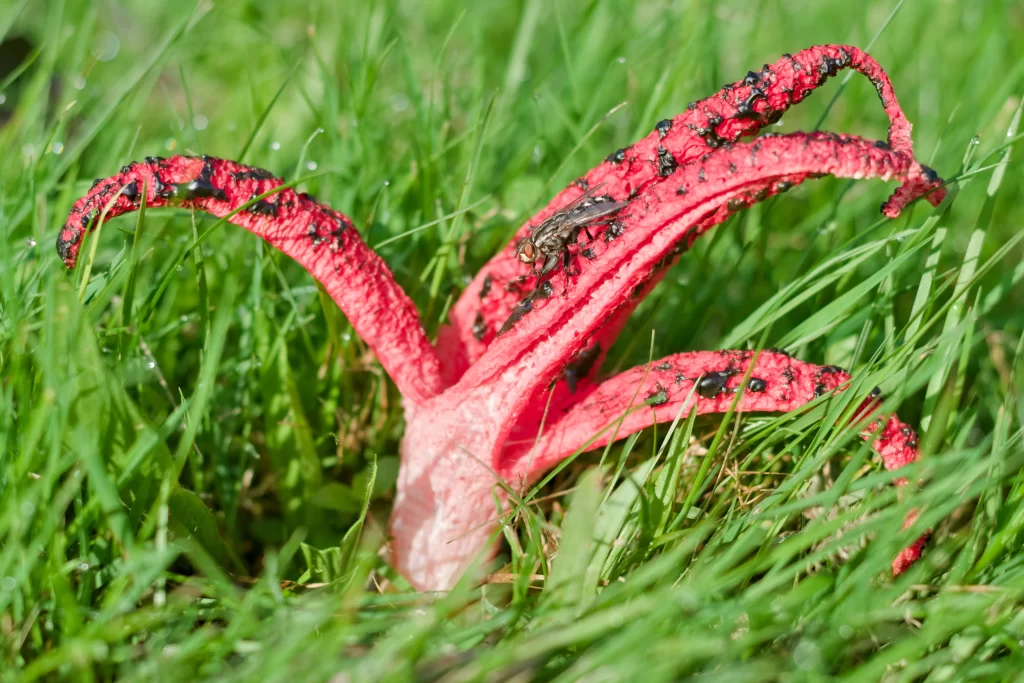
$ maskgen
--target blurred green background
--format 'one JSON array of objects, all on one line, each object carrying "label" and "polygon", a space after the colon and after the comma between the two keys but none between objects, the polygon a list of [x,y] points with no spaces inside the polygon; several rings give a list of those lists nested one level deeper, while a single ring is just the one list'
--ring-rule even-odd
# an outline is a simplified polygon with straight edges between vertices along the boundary
[{"label": "blurred green background", "polygon": [[[1024,4],[1015,1],[641,2],[198,2],[7,0],[0,9],[0,452],[0,627],[6,676],[105,680],[118,675],[170,680],[204,677],[342,679],[624,678],[641,666],[653,680],[704,674],[773,680],[790,670],[796,681],[831,674],[934,680],[1002,677],[1020,668],[1024,628],[1020,619],[1021,443],[1021,173],[1007,151],[1024,88]],[[373,246],[458,210],[463,216],[391,241],[379,249],[435,333],[451,300],[519,225],[571,180],[696,100],[770,61],[816,43],[847,43],[867,49],[887,69],[913,128],[917,155],[960,189],[947,214],[919,205],[895,222],[881,221],[877,208],[890,189],[877,183],[820,179],[734,218],[697,244],[642,306],[605,367],[610,371],[678,351],[758,343],[747,324],[767,300],[791,301],[824,270],[840,269],[828,287],[772,316],[767,341],[812,362],[836,363],[878,380],[907,422],[924,424],[935,486],[900,504],[863,447],[821,426],[821,414],[743,419],[713,486],[673,533],[651,538],[641,511],[652,489],[620,499],[586,498],[600,454],[584,456],[551,482],[503,552],[511,574],[546,574],[561,537],[586,562],[594,561],[590,526],[617,499],[640,520],[601,541],[629,550],[601,565],[600,591],[584,595],[521,579],[429,603],[408,592],[378,557],[397,473],[401,399],[336,308],[303,270],[240,229],[223,228],[191,252],[188,247],[214,220],[168,209],[119,219],[104,228],[91,270],[66,273],[53,248],[59,225],[93,180],[145,156],[209,153],[272,169],[348,215]],[[777,131],[827,130],[884,138],[886,120],[870,82],[841,74],[783,117]],[[900,584],[879,579],[900,538],[813,554],[844,523],[850,539],[894,526],[913,503],[935,505],[936,540],[926,562]],[[685,491],[722,419],[695,424],[693,439],[656,454],[664,429],[617,446],[603,459],[639,476],[680,456]],[[863,296],[841,297],[909,249],[919,250]],[[766,529],[755,506],[793,473],[775,502],[782,507]],[[864,517],[852,507],[876,495],[888,518]],[[833,261],[861,247],[871,257],[854,264]],[[713,535],[698,521],[728,519]],[[372,482],[366,523],[357,521]]]}]

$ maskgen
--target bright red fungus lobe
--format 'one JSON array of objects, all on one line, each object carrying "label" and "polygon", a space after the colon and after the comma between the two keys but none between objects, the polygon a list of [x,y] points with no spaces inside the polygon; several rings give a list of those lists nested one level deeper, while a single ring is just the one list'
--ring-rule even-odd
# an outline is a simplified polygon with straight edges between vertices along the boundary
[{"label": "bright red fungus lobe", "polygon": [[[363,242],[347,216],[287,187],[229,218],[230,222],[257,235],[297,261],[325,286],[358,333],[378,355],[384,367],[409,401],[418,401],[435,394],[441,389],[439,360],[422,327],[414,304],[397,284],[383,260]],[[120,173],[95,184],[90,192],[75,204],[57,240],[57,251],[68,266],[74,267],[88,224],[124,186],[107,216],[107,220],[139,208],[143,185],[147,192],[147,207],[185,206],[223,217],[252,199],[285,183],[267,171],[216,158],[176,156],[168,159],[152,158],[123,167]]]},{"label": "bright red fungus lobe", "polygon": [[[899,181],[900,185],[881,209],[890,218],[921,195],[936,206],[945,194],[937,175],[914,159],[910,130],[886,74],[870,56],[849,46],[818,46],[781,58],[657,125],[648,137],[614,153],[559,194],[518,232],[517,238],[486,264],[456,303],[435,347],[426,339],[417,311],[381,259],[364,244],[346,216],[286,187],[229,218],[296,260],[321,282],[377,356],[405,398],[406,425],[396,500],[391,520],[393,565],[418,589],[449,589],[477,557],[486,561],[497,517],[494,500],[505,501],[501,481],[518,488],[581,448],[595,448],[696,407],[698,413],[725,412],[740,393],[738,411],[789,411],[849,385],[850,374],[837,367],[812,365],[775,350],[680,353],[597,382],[604,355],[637,305],[699,236],[741,209],[819,175]],[[137,209],[145,186],[147,206],[185,206],[223,217],[283,183],[266,171],[210,157],[173,157],[129,165],[78,200],[57,239],[58,254],[71,268],[94,218],[116,194],[108,219]],[[853,68],[873,81],[890,122],[887,142],[827,133],[768,134],[742,143],[843,68]],[[869,440],[889,471],[918,459],[917,433],[893,416],[876,417],[879,399],[874,393],[859,406],[864,439]],[[897,575],[920,557],[924,536],[893,560]]]}]

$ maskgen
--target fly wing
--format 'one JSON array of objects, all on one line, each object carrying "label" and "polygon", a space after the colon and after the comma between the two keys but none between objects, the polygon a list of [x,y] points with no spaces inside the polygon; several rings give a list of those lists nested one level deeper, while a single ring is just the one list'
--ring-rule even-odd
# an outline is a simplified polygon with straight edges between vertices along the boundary
[{"label": "fly wing", "polygon": [[579,196],[558,210],[552,217],[566,214],[575,211],[586,202],[594,197],[596,193],[605,183],[601,182],[590,187]]},{"label": "fly wing", "polygon": [[562,220],[562,225],[568,228],[573,228],[588,225],[603,217],[620,211],[629,205],[625,202],[601,202],[578,209],[565,216]]},{"label": "fly wing", "polygon": [[[624,207],[626,203],[599,202],[590,206],[583,206],[587,201],[591,200],[604,183],[600,182],[589,188],[576,198],[547,218],[539,225],[531,230],[531,240],[543,240],[544,236],[551,232],[559,233],[580,226],[585,225],[599,217],[618,210]],[[613,204],[617,207],[607,211],[589,214],[582,222],[576,218],[583,212],[588,212],[599,207],[607,207]]]}]

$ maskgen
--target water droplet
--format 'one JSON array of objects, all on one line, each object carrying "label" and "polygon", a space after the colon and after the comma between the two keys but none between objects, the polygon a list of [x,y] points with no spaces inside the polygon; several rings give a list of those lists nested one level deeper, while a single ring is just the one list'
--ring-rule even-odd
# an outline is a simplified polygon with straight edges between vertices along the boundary
[{"label": "water droplet", "polygon": [[184,269],[184,265],[180,263],[176,266],[176,271],[178,272],[182,272]]},{"label": "water droplet", "polygon": [[389,180],[385,180],[383,184],[385,186],[383,187],[388,187],[390,185],[390,181]]},{"label": "water droplet", "polygon": [[78,565],[78,569],[81,571],[86,571],[90,569],[90,565],[85,562],[83,562]]},{"label": "water droplet", "polygon": [[343,332],[342,337],[343,341],[347,342],[351,340],[351,333],[349,332]]},{"label": "water droplet", "polygon": [[783,124],[783,119],[780,118],[774,125],[781,127]]},{"label": "water droplet", "polygon": [[620,64],[625,64],[627,60],[625,56],[620,56],[615,60]]},{"label": "water droplet", "polygon": [[56,155],[60,155],[64,150],[64,144],[60,141],[56,141],[51,144],[52,152]]},{"label": "water droplet", "polygon": [[110,61],[116,57],[119,51],[120,46],[120,42],[117,36],[113,33],[109,31],[103,31],[94,38],[92,54],[100,61],[105,62]]},{"label": "water droplet", "polygon": [[173,151],[177,146],[177,141],[175,137],[170,137],[165,140],[164,148],[168,151]]},{"label": "water droplet", "polygon": [[147,362],[146,367],[151,370],[155,369],[156,365],[155,361],[150,360],[152,361]]},{"label": "water droplet", "polygon": [[976,136],[973,136],[970,142],[971,145],[979,145],[980,143],[980,138],[978,135],[974,135]]},{"label": "water droplet", "polygon": [[797,667],[803,670],[813,670],[819,668],[821,663],[821,656],[819,647],[813,642],[805,639],[800,642],[794,649],[793,654],[793,658]]},{"label": "water droplet", "polygon": [[311,171],[315,171],[318,167],[318,165],[316,161],[308,161],[306,164],[306,168]]},{"label": "water droplet", "polygon": [[839,627],[839,634],[842,638],[846,639],[850,638],[853,634],[853,630],[851,626],[844,624]]},{"label": "water droplet", "polygon": [[3,105],[6,101],[6,95],[2,93],[0,93],[0,105]]},{"label": "water droplet", "polygon": [[74,77],[73,83],[74,88],[80,91],[84,89],[87,83],[86,79],[83,74],[79,74]]},{"label": "water droplet", "polygon": [[37,246],[37,242],[34,238],[30,238],[26,240],[26,244],[28,248],[33,248]]},{"label": "water droplet", "polygon": [[278,141],[272,141],[270,145],[271,150],[276,151],[280,150],[281,146],[280,142]]},{"label": "water droplet", "polygon": [[390,97],[390,102],[391,106],[394,111],[399,112],[405,111],[410,106],[409,98],[403,93],[396,93]]},{"label": "water droplet", "polygon": [[193,118],[193,126],[195,130],[200,131],[206,129],[208,125],[208,119],[205,115],[201,114],[195,114]]},{"label": "water droplet", "polygon": [[535,163],[539,162],[543,157],[543,150],[539,144],[534,147],[533,151],[532,158]]}]

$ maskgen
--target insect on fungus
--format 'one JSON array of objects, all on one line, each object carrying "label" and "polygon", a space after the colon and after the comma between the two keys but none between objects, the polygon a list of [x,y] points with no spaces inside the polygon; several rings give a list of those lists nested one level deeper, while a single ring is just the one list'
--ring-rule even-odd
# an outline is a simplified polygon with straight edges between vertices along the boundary
[{"label": "insect on fungus", "polygon": [[625,202],[617,202],[607,195],[595,196],[595,192],[601,185],[590,188],[577,198],[546,219],[520,242],[516,250],[516,256],[521,262],[533,265],[528,275],[522,277],[523,281],[528,277],[543,278],[555,269],[561,259],[566,275],[570,274],[571,255],[569,246],[577,243],[580,231],[584,232],[591,243],[594,239],[589,228],[608,224],[612,218],[629,204]]}]

